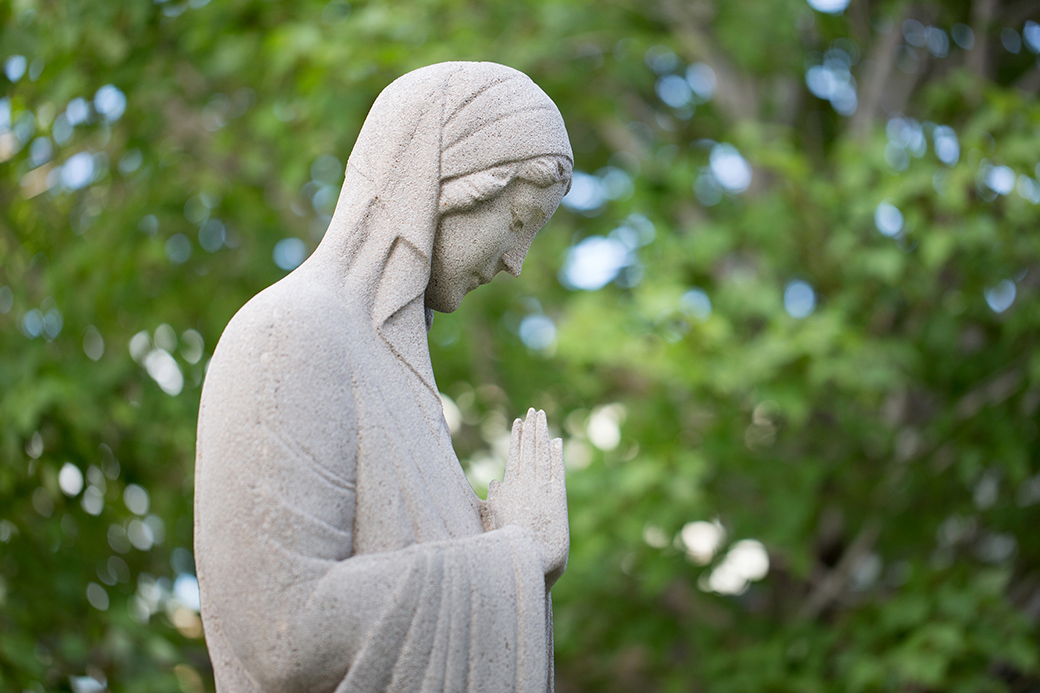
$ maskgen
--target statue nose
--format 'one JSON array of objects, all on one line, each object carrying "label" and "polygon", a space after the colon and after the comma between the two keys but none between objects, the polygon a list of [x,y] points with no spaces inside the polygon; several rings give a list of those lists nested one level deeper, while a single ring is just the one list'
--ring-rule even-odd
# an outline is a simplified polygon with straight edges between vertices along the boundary
[{"label": "statue nose", "polygon": [[502,258],[500,265],[502,269],[504,269],[510,274],[515,277],[519,277],[522,267],[523,261],[522,259],[518,261],[506,254]]}]

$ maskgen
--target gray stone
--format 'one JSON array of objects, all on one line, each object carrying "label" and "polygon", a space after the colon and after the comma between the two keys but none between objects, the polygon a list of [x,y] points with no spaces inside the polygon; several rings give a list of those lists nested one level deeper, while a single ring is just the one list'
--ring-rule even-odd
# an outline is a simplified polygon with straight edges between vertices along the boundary
[{"label": "gray stone", "polygon": [[569,542],[561,440],[550,440],[543,411],[516,420],[504,481],[492,485],[486,503],[473,493],[453,450],[433,375],[426,336],[434,310],[453,312],[465,294],[503,270],[518,274],[532,238],[557,207],[569,184],[573,159],[562,118],[552,101],[523,73],[492,63],[441,63],[409,73],[388,86],[374,103],[351,155],[333,220],[320,246],[299,268],[249,301],[230,321],[209,364],[199,415],[195,495],[195,547],[204,627],[219,692],[256,691],[544,691],[552,689],[552,631],[549,589],[565,568]]}]

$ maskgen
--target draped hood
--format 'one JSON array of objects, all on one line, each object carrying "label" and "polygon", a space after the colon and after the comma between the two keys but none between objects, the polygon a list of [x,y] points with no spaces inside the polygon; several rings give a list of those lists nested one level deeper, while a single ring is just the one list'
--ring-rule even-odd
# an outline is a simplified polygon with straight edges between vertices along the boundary
[{"label": "draped hood", "polygon": [[399,342],[386,325],[398,312],[424,295],[429,279],[433,243],[439,219],[438,207],[441,182],[503,164],[546,155],[573,157],[564,122],[556,105],[530,78],[515,69],[489,62],[444,62],[410,72],[387,86],[376,100],[362,128],[346,166],[345,179],[331,224],[309,263],[340,272],[346,292],[393,348]]}]

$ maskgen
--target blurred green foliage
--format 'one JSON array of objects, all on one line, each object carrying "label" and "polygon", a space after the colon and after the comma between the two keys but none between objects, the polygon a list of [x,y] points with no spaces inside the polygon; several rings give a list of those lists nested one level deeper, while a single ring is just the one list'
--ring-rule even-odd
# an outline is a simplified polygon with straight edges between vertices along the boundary
[{"label": "blurred green foliage", "polygon": [[[572,535],[571,567],[555,589],[558,691],[1023,691],[1040,689],[1040,461],[1037,450],[1040,361],[1039,137],[1040,33],[1034,4],[1000,0],[842,1],[806,0],[617,0],[327,2],[3,0],[0,4],[0,570],[0,690],[165,691],[212,691],[212,676],[192,599],[191,529],[194,428],[205,360],[236,309],[321,238],[354,137],[381,87],[412,68],[447,59],[492,59],[524,70],[555,99],[569,125],[579,172],[572,195],[534,245],[521,280],[502,279],[470,296],[457,314],[438,316],[430,336],[438,383],[457,408],[456,447],[478,490],[499,469],[506,423],[530,405],[544,408],[567,444]],[[599,290],[574,287],[611,260],[615,265]]]}]

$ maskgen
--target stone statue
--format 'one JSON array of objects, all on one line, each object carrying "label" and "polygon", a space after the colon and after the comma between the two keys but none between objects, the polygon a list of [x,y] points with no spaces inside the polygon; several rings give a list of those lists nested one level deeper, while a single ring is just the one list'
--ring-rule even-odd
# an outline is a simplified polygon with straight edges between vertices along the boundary
[{"label": "stone statue", "polygon": [[552,689],[552,631],[549,589],[565,568],[569,542],[561,440],[550,440],[543,411],[515,421],[505,477],[482,502],[473,492],[454,453],[434,379],[426,337],[434,311],[453,312],[465,294],[503,270],[518,275],[532,239],[557,207],[571,182],[572,154],[561,114],[546,94],[521,72],[493,63],[436,64],[405,75],[386,88],[371,109],[347,164],[345,180],[329,230],[311,257],[285,278],[254,297],[230,320],[208,368],[199,415],[195,495],[195,545],[203,620],[218,690],[225,693],[355,691],[544,691]]}]

